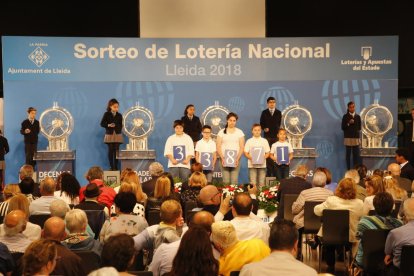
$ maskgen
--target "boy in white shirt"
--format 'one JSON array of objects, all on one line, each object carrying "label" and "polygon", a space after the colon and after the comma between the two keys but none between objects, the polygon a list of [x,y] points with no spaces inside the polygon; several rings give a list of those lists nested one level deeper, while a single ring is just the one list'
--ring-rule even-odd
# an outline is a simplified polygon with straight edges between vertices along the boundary
[{"label": "boy in white shirt", "polygon": [[293,157],[293,149],[290,143],[285,139],[287,138],[285,129],[279,129],[277,136],[279,140],[273,144],[271,148],[270,158],[275,161],[276,165],[276,176],[279,181],[282,179],[289,177],[289,164]]},{"label": "boy in white shirt", "polygon": [[269,156],[270,152],[269,144],[267,140],[261,137],[261,124],[253,124],[252,129],[252,133],[253,137],[247,140],[244,149],[244,155],[248,158],[249,178],[249,182],[258,186],[259,188],[265,184],[266,170],[266,160]]},{"label": "boy in white shirt", "polygon": [[173,125],[175,133],[168,138],[166,142],[164,152],[164,156],[168,158],[168,167],[170,172],[173,177],[179,177],[183,182],[188,180],[188,177],[190,173],[190,161],[194,156],[194,145],[192,140],[190,136],[184,133],[184,123],[180,120],[176,120]]},{"label": "boy in white shirt", "polygon": [[[203,138],[199,140],[196,144],[195,151],[196,157],[196,162],[204,164],[203,165],[203,173],[206,175],[208,183],[212,182],[213,173],[217,157],[216,150],[216,145],[215,141],[211,138],[211,134],[212,130],[210,125],[204,125],[202,129],[202,134]],[[203,162],[201,162],[201,159],[206,160]],[[207,168],[206,171],[204,168]]]}]

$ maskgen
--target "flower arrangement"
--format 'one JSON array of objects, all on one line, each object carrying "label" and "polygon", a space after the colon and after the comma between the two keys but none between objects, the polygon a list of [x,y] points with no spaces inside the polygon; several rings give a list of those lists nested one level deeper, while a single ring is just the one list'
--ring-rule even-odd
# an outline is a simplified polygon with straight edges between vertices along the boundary
[{"label": "flower arrangement", "polygon": [[174,192],[177,193],[181,193],[182,186],[182,182],[177,182],[175,183],[174,184]]},{"label": "flower arrangement", "polygon": [[263,209],[267,214],[272,213],[276,211],[278,206],[277,197],[278,189],[278,185],[274,186],[263,186],[258,196],[259,209]]},{"label": "flower arrangement", "polygon": [[[230,185],[226,185],[221,188],[221,193],[226,197],[228,196],[233,197],[235,193],[240,193],[244,192],[243,187],[235,184],[228,184]],[[219,189],[220,191],[220,188]]]}]

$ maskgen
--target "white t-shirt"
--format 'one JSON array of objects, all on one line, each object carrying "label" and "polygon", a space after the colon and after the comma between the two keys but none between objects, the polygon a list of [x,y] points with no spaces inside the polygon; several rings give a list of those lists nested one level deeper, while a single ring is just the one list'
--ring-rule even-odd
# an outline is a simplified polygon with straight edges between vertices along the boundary
[{"label": "white t-shirt", "polygon": [[[244,151],[248,153],[250,153],[250,149],[252,148],[259,147],[263,148],[263,155],[270,152],[270,149],[269,144],[267,140],[261,137],[253,137],[249,139],[248,139],[245,145]],[[248,161],[248,168],[266,168],[266,160],[265,158],[263,164],[257,164],[253,165],[251,160],[249,158]]]},{"label": "white t-shirt", "polygon": [[240,149],[239,143],[239,139],[244,137],[244,135],[243,131],[237,128],[234,129],[236,130],[232,133],[226,132],[228,133],[224,134],[224,129],[220,130],[217,135],[222,138],[221,150],[221,154],[224,155],[226,149],[227,150],[236,150],[239,155],[239,147]]},{"label": "white t-shirt", "polygon": [[[171,135],[167,140],[165,146],[164,152],[164,156],[170,155],[174,155],[173,148],[175,146],[184,146],[185,148],[185,153],[184,160],[188,156],[194,156],[194,144],[190,136],[184,133],[180,137],[175,134]],[[169,158],[168,161],[168,167],[181,167],[190,169],[190,163],[189,161],[187,165],[181,163],[181,162],[175,165],[174,166]]]},{"label": "white t-shirt", "polygon": [[293,153],[293,149],[291,145],[288,141],[282,142],[280,142],[278,141],[273,144],[272,143],[271,149],[271,153],[274,154],[274,155],[277,161],[277,153],[276,148],[279,147],[288,147],[288,154]]},{"label": "white t-shirt", "polygon": [[210,139],[206,141],[205,139],[200,139],[196,144],[195,151],[198,152],[205,152],[212,153],[216,152],[216,144],[214,140]]}]

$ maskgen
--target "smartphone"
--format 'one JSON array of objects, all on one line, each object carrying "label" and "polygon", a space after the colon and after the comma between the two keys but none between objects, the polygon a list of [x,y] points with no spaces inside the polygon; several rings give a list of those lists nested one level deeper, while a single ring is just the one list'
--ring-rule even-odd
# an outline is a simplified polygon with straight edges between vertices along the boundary
[{"label": "smartphone", "polygon": [[248,188],[251,188],[249,189],[253,188],[253,184],[245,183],[247,184],[243,184],[243,188],[244,192],[248,192]]}]

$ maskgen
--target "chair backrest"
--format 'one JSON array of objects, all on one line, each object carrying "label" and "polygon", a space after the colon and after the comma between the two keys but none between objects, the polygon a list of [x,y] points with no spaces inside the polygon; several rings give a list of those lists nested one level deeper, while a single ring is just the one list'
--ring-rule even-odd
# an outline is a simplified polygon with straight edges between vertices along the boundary
[{"label": "chair backrest", "polygon": [[238,276],[240,273],[240,271],[231,271],[230,274],[230,276]]},{"label": "chair backrest", "polygon": [[292,208],[293,202],[295,202],[298,196],[298,194],[285,194],[284,197],[284,211],[283,209],[284,215],[284,219],[292,221],[293,219]]},{"label": "chair backrest", "polygon": [[151,271],[129,271],[127,272],[133,275],[144,276],[153,276],[153,272]]},{"label": "chair backrest", "polygon": [[90,227],[95,234],[95,239],[98,239],[99,237],[100,232],[104,223],[106,219],[105,212],[102,210],[84,210],[86,214],[88,219],[88,223]]},{"label": "chair backrest", "polygon": [[197,211],[190,210],[186,212],[186,218],[187,226],[188,224],[191,220],[195,213],[199,212]]},{"label": "chair backrest", "polygon": [[185,204],[184,208],[185,208],[184,212],[185,216],[185,221],[188,222],[189,220],[188,216],[187,216],[191,210],[192,211],[195,208],[197,208],[197,202],[195,201],[186,201]]},{"label": "chair backrest", "polygon": [[22,275],[23,271],[23,261],[22,256],[23,258],[24,253],[18,252],[12,252],[11,255],[13,259],[16,266],[15,267],[13,271],[12,270],[12,275]]},{"label": "chair backrest", "polygon": [[398,214],[400,210],[402,202],[401,200],[395,200],[394,204],[394,208],[391,213],[391,215],[393,218],[397,218],[398,216]]},{"label": "chair backrest", "polygon": [[47,219],[51,217],[51,215],[49,214],[39,214],[35,215],[30,215],[29,218],[29,222],[33,223],[38,225],[43,229],[44,224]]},{"label": "chair backrest", "polygon": [[160,214],[160,210],[154,209],[150,210],[149,209],[147,221],[149,226],[153,225],[158,224],[161,222]]},{"label": "chair backrest", "polygon": [[341,245],[349,243],[349,210],[338,210],[324,209],[322,218],[323,244],[337,245]]},{"label": "chair backrest", "polygon": [[374,273],[384,270],[384,262],[383,262],[385,255],[384,251],[385,249],[385,244],[386,240],[389,230],[375,229],[369,229],[364,231],[361,241],[363,250],[363,262],[364,272],[376,274]]},{"label": "chair backrest", "polygon": [[81,264],[86,275],[90,273],[92,271],[100,268],[101,262],[100,256],[98,255],[94,252],[90,250],[74,250],[73,252],[81,258]]},{"label": "chair backrest", "polygon": [[410,275],[410,276],[414,275],[414,266],[412,263],[414,259],[414,245],[404,245],[406,246],[402,246],[401,256],[400,265],[400,275],[402,276],[406,276]]},{"label": "chair backrest", "polygon": [[322,203],[322,201],[305,201],[304,210],[304,233],[307,234],[317,234],[321,226],[321,217],[315,215],[314,211],[314,207],[317,205]]}]

